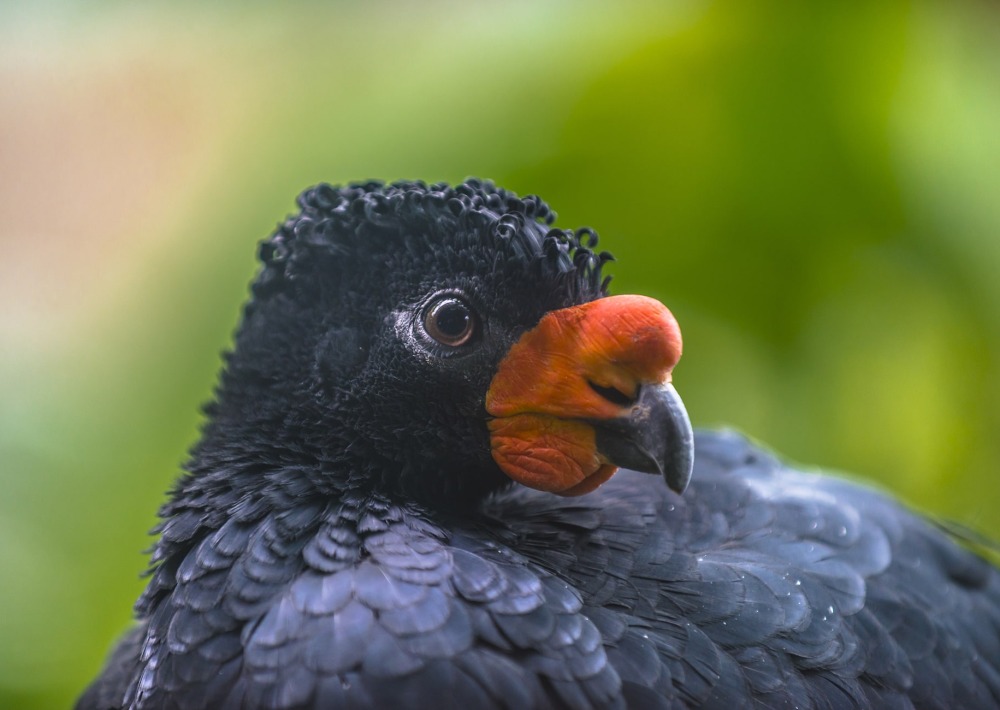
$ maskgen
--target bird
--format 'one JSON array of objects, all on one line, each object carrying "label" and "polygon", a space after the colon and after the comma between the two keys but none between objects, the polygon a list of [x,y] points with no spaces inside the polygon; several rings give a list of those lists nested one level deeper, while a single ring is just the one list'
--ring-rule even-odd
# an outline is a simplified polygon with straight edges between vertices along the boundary
[{"label": "bird", "polygon": [[260,264],[195,447],[160,511],[145,589],[135,604],[135,621],[76,703],[79,710],[118,708],[987,708],[1000,706],[1000,571],[954,534],[874,488],[816,471],[802,471],[734,430],[694,431],[672,378],[683,348],[680,328],[667,306],[642,295],[610,295],[607,252],[599,251],[595,230],[555,228],[556,213],[537,195],[519,196],[484,179],[453,184],[414,181],[320,184],[299,195],[296,209],[259,246]]}]

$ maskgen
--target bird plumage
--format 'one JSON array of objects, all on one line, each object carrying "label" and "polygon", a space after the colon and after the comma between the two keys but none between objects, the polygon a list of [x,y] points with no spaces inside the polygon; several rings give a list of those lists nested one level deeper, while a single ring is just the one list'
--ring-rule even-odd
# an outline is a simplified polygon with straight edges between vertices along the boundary
[{"label": "bird plumage", "polygon": [[[985,708],[1000,705],[1000,575],[995,568],[883,494],[836,478],[797,471],[742,437],[727,432],[698,434],[692,483],[679,495],[659,478],[624,470],[590,494],[571,499],[509,483],[492,459],[482,406],[491,378],[512,344],[548,312],[604,296],[607,286],[591,233],[550,231],[551,211],[537,198],[520,199],[488,184],[470,182],[456,188],[415,183],[316,188],[300,198],[300,208],[262,248],[263,266],[200,443],[164,509],[147,588],[137,604],[138,625],[122,642],[78,708],[529,707]],[[412,313],[423,313],[426,296],[443,290],[473,301],[484,324],[478,349],[459,356],[420,341]]]}]

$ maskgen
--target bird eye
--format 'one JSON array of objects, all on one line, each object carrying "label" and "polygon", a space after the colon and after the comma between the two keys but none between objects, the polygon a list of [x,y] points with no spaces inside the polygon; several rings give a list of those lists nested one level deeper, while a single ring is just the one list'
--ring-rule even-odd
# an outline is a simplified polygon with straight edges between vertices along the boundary
[{"label": "bird eye", "polygon": [[424,319],[424,328],[429,336],[441,344],[455,348],[469,343],[475,335],[477,328],[477,322],[474,314],[468,305],[455,296],[448,296],[433,303],[426,312]]}]

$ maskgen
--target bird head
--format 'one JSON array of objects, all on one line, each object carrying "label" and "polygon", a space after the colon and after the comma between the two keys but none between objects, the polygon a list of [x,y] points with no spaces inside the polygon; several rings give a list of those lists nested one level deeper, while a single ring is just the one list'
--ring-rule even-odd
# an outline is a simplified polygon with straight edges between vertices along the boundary
[{"label": "bird head", "polygon": [[667,308],[652,298],[608,295],[602,268],[611,255],[597,252],[593,231],[553,229],[554,213],[537,197],[520,198],[487,182],[470,180],[454,187],[416,182],[353,184],[345,187],[317,186],[298,197],[299,210],[260,246],[262,266],[234,342],[196,459],[247,457],[254,448],[286,462],[298,456],[321,462],[320,470],[429,501],[454,504],[474,500],[513,482],[562,495],[579,495],[595,489],[621,466],[661,474],[671,488],[681,492],[689,479],[693,457],[691,428],[683,406],[669,381],[681,353],[681,332]]}]

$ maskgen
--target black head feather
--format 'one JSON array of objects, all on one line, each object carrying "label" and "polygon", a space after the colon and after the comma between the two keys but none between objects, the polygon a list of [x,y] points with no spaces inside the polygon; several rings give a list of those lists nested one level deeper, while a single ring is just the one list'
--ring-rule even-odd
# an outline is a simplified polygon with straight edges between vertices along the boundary
[{"label": "black head feather", "polygon": [[[340,487],[346,478],[443,504],[477,498],[507,482],[490,458],[483,400],[498,363],[517,337],[548,311],[605,296],[609,280],[601,272],[611,255],[595,251],[598,236],[589,229],[570,231],[552,228],[556,214],[536,196],[521,197],[488,183],[472,179],[456,186],[418,182],[358,183],[336,188],[323,183],[298,197],[299,212],[287,219],[259,249],[263,268],[255,282],[214,402],[207,409],[210,420],[190,467],[194,478],[250,460],[254,469],[301,459],[314,472],[310,485],[323,494],[325,485]],[[419,337],[420,317],[432,299],[441,293],[458,295],[472,306],[482,330],[478,342],[464,352],[447,352]],[[261,478],[252,474],[244,485],[260,488]]]},{"label": "black head feather", "polygon": [[[504,268],[558,284],[576,299],[590,300],[606,292],[607,282],[602,282],[601,266],[612,257],[607,252],[595,253],[598,235],[588,228],[573,231],[550,228],[557,215],[537,196],[520,197],[489,182],[470,179],[454,187],[441,183],[429,186],[421,181],[386,184],[374,181],[339,187],[322,184],[304,191],[297,200],[301,212],[287,219],[259,249],[264,268],[252,288],[256,302],[288,288],[289,282],[310,273],[357,267],[367,256],[397,249],[437,247],[444,267]],[[452,261],[457,255],[474,257],[485,249],[495,254],[492,264]],[[255,301],[250,301],[248,312],[253,310]]]}]

